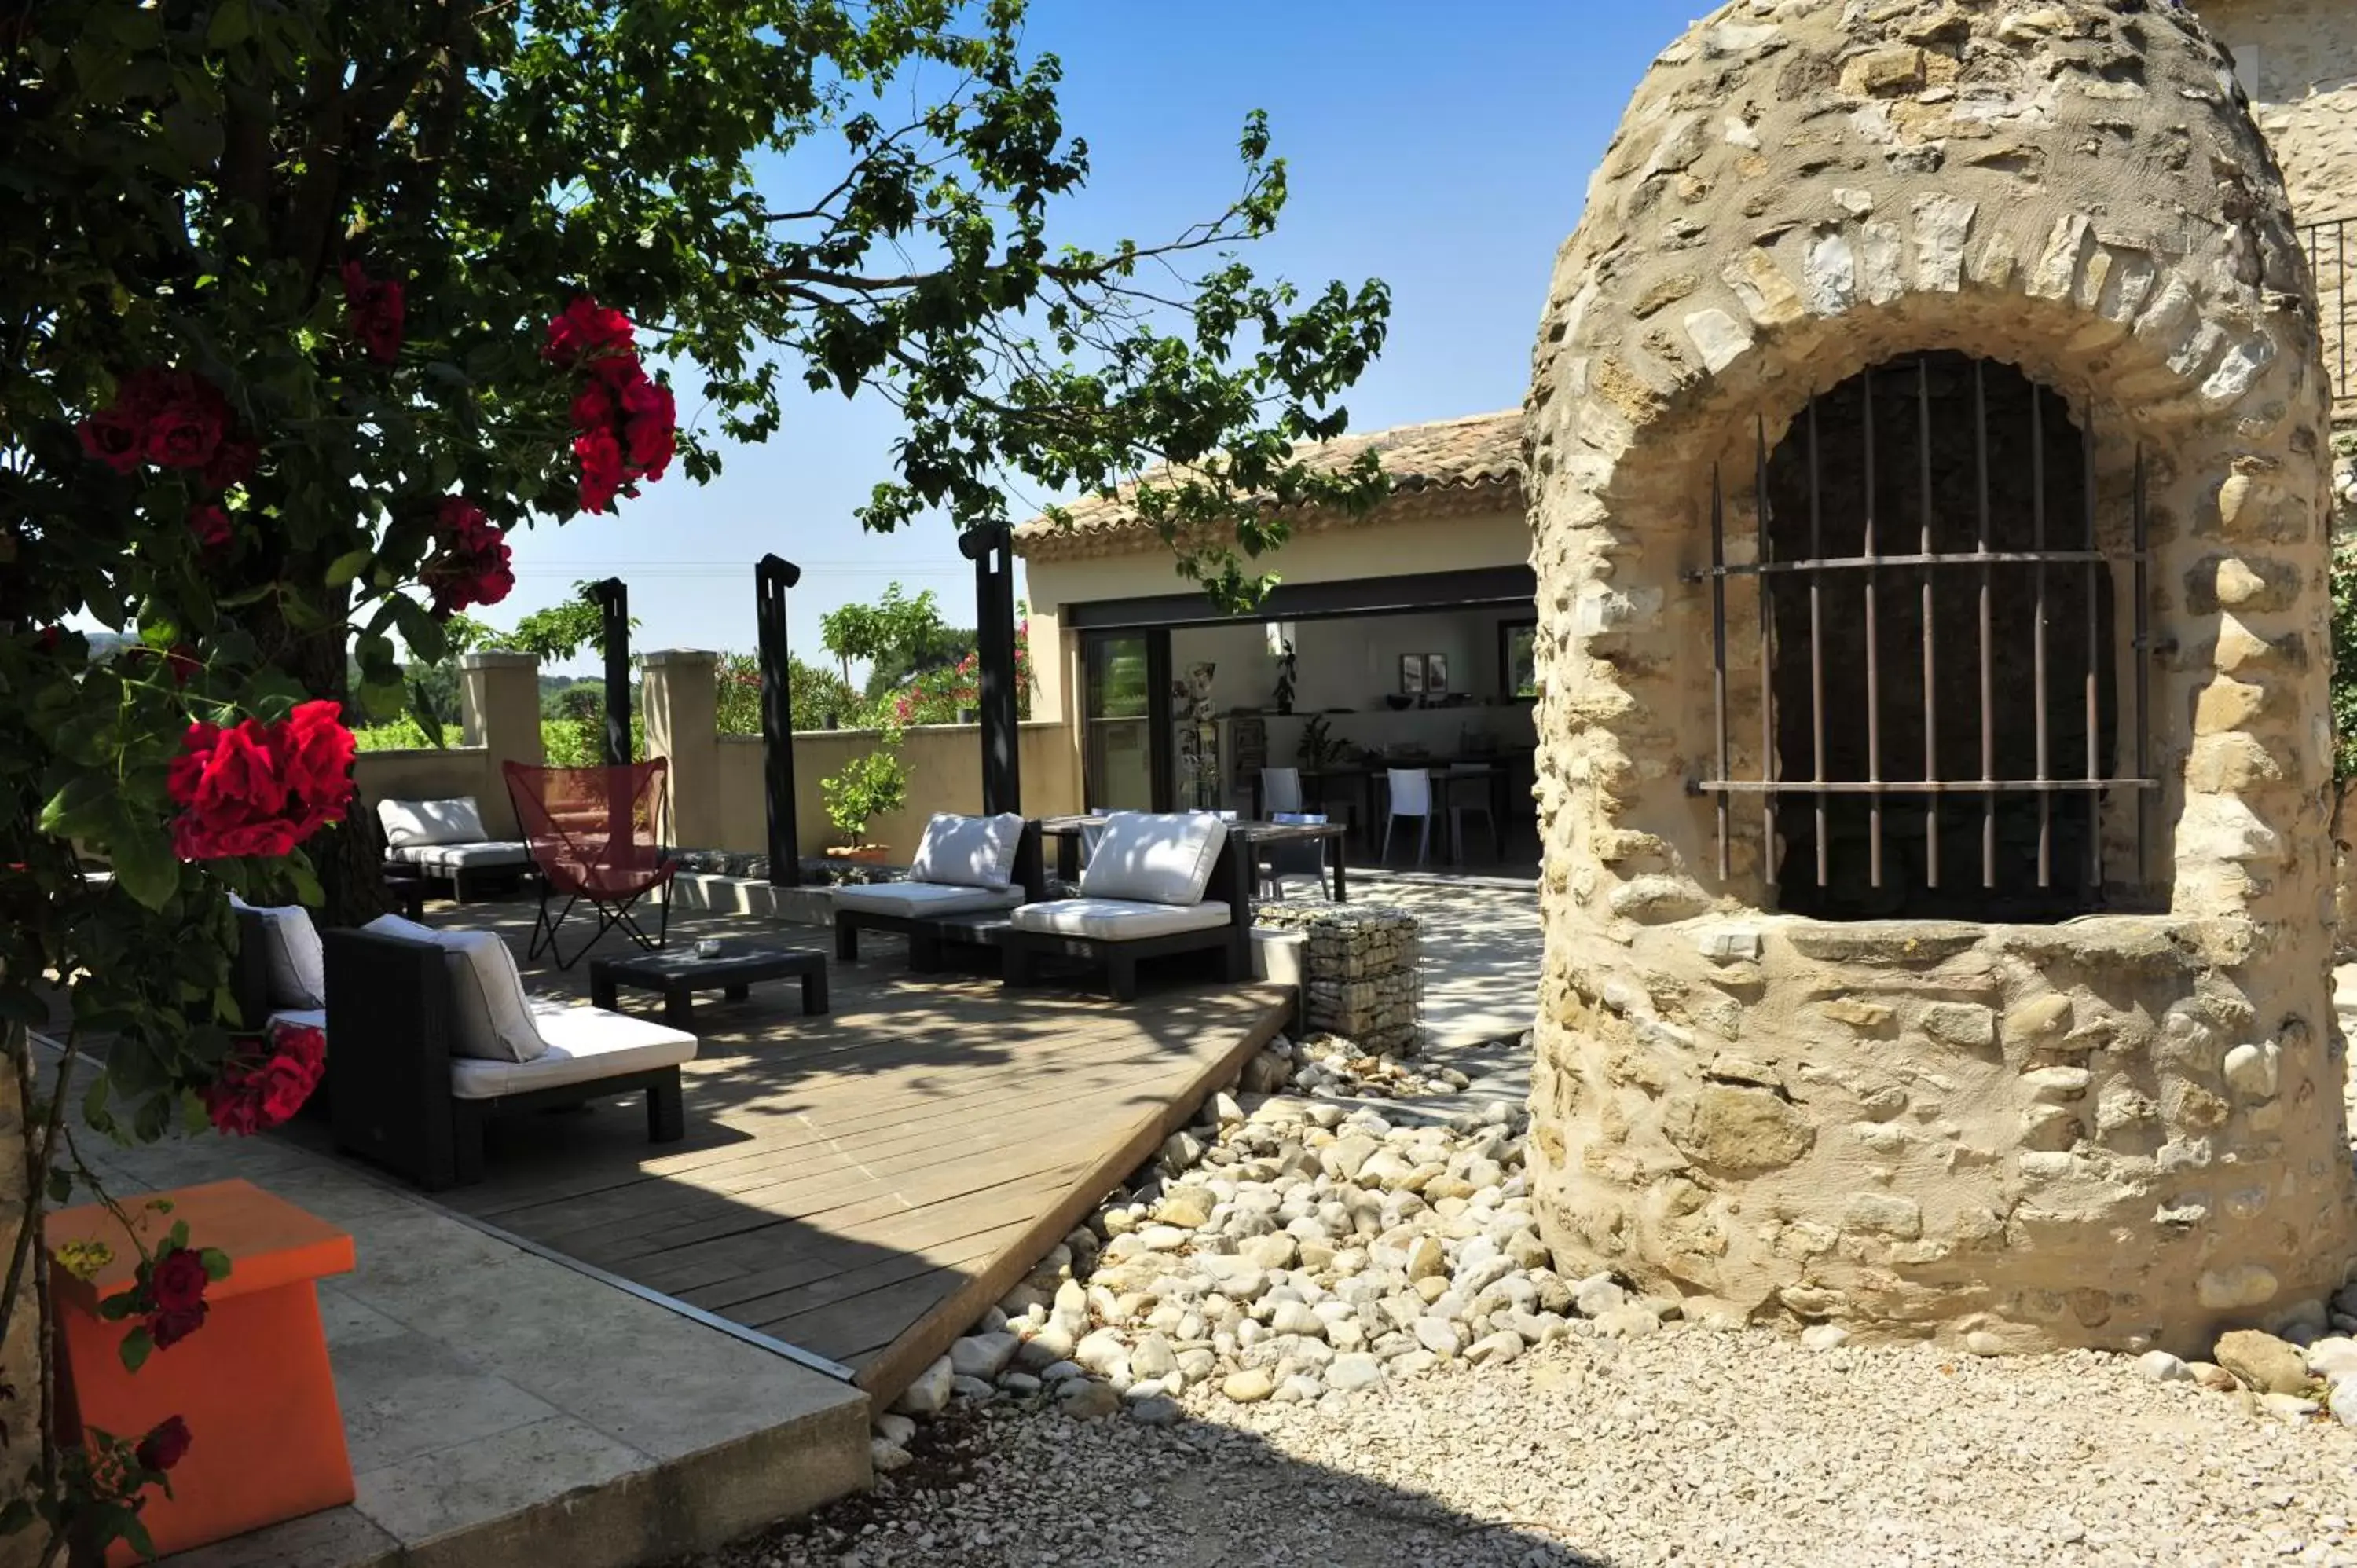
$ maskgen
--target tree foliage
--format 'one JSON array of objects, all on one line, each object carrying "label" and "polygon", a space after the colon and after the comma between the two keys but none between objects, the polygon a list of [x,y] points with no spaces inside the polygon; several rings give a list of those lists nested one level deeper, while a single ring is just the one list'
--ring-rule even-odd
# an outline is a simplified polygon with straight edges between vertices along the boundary
[{"label": "tree foliage", "polygon": [[[1054,59],[1023,55],[1018,0],[541,0],[524,8],[456,0],[49,0],[0,14],[0,1017],[20,1073],[48,974],[72,975],[70,1040],[105,1036],[104,1067],[83,1102],[96,1123],[150,1137],[192,1111],[230,1057],[228,892],[318,902],[323,866],[343,918],[367,912],[375,870],[366,811],[287,854],[178,860],[173,779],[186,738],[251,719],[277,734],[303,699],[347,696],[385,719],[411,703],[399,650],[432,665],[455,647],[448,616],[505,594],[509,531],[629,500],[669,456],[673,403],[688,410],[677,461],[691,481],[718,471],[717,438],[756,441],[778,428],[781,383],[882,395],[902,413],[906,432],[862,519],[881,530],[939,508],[964,525],[1006,518],[1008,478],[1053,492],[1110,489],[1157,462],[1188,476],[1142,489],[1136,502],[1178,541],[1189,570],[1232,598],[1250,586],[1236,561],[1282,536],[1275,502],[1371,503],[1382,488],[1372,460],[1347,476],[1308,474],[1290,444],[1342,429],[1341,394],[1382,345],[1387,301],[1378,283],[1307,295],[1254,277],[1233,251],[1275,223],[1286,181],[1257,117],[1243,131],[1241,193],[1224,212],[1167,241],[1083,249],[1050,242],[1049,211],[1086,177],[1087,149],[1062,126]],[[100,665],[65,624],[86,617],[136,645]],[[596,323],[595,341],[550,355],[559,317]],[[0,1288],[0,1333],[21,1299],[23,1240]],[[27,1118],[66,1128],[62,1088],[28,1097]],[[61,1142],[38,1137],[27,1183],[38,1202]],[[39,1427],[20,1405],[0,1415],[14,1432]],[[111,865],[111,881],[84,876],[83,851]]]}]

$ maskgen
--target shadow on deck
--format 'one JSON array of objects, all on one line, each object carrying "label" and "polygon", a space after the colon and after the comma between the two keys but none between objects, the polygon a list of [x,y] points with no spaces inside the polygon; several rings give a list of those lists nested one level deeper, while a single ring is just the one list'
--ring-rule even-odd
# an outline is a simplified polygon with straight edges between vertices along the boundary
[{"label": "shadow on deck", "polygon": [[[1004,992],[994,978],[909,974],[901,943],[871,938],[861,962],[830,963],[831,1013],[806,1019],[792,983],[757,985],[741,1004],[699,994],[692,1027],[702,1044],[683,1075],[687,1135],[680,1144],[651,1145],[634,1101],[493,1123],[482,1183],[436,1196],[444,1207],[554,1255],[840,1365],[881,1404],[895,1397],[1286,1024],[1292,996],[1276,987],[1191,983],[1173,968],[1169,986],[1125,1007],[1054,985]],[[683,913],[672,921],[673,943],[717,933],[767,946],[820,948],[828,934],[814,929]],[[441,909],[436,921],[500,930],[522,961],[530,907],[511,904]],[[527,984],[553,994],[587,995],[589,959],[567,971],[525,963]],[[659,1012],[655,993],[623,989],[622,1009]],[[616,935],[591,954],[630,950]]]}]

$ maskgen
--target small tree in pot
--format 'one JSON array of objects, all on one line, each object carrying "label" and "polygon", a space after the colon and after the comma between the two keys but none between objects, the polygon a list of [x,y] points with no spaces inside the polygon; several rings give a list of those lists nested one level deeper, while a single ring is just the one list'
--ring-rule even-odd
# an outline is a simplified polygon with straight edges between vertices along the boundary
[{"label": "small tree in pot", "polygon": [[884,731],[878,748],[846,764],[839,772],[821,781],[828,820],[847,839],[847,846],[828,849],[829,857],[872,863],[883,860],[888,847],[868,843],[866,831],[873,819],[904,806],[907,797],[907,773],[898,756],[903,732],[894,726]]}]

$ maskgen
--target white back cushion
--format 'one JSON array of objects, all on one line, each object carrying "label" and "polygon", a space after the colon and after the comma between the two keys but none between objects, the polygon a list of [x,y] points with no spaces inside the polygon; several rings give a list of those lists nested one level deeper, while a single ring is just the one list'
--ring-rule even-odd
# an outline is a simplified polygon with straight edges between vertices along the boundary
[{"label": "white back cushion", "polygon": [[483,931],[435,929],[389,914],[369,923],[363,930],[432,944],[443,949],[451,979],[456,1034],[451,1048],[461,1056],[498,1061],[528,1062],[543,1055],[547,1047],[534,1024],[512,955],[497,934]]},{"label": "white back cushion", "polygon": [[250,906],[231,893],[231,907],[258,916],[268,981],[269,1001],[274,1009],[311,1010],[325,1006],[324,955],[320,940],[307,910],[300,907],[264,908]]},{"label": "white back cushion", "polygon": [[1001,890],[1012,884],[1016,854],[1024,820],[1014,812],[981,817],[936,812],[930,820],[909,867],[909,881]]},{"label": "white back cushion", "polygon": [[378,813],[389,848],[399,849],[423,845],[484,842],[491,837],[483,827],[477,800],[472,796],[447,800],[422,801],[382,800],[378,804]]},{"label": "white back cushion", "polygon": [[1210,814],[1121,812],[1109,819],[1078,884],[1081,897],[1188,907],[1201,902],[1214,865],[1226,838],[1226,825]]}]

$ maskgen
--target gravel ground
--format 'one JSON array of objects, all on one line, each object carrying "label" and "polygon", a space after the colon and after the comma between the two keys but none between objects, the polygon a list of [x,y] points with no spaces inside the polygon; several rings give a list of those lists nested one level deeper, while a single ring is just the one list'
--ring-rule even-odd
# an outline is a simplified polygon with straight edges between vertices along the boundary
[{"label": "gravel ground", "polygon": [[2357,1430],[2254,1417],[2233,1398],[2140,1379],[2130,1359],[2089,1354],[1977,1361],[1916,1346],[1805,1350],[1780,1335],[1674,1326],[1638,1341],[1577,1338],[1535,1350],[1510,1366],[1440,1371],[1359,1399],[1340,1421],[1308,1406],[1234,1405],[1210,1390],[1189,1391],[1187,1422],[1161,1431],[1121,1418],[1088,1423],[1005,1403],[936,1423],[916,1439],[917,1462],[865,1496],[704,1561],[705,1568],[800,1568],[803,1565],[1262,1564],[1948,1564],[2357,1563]]}]

